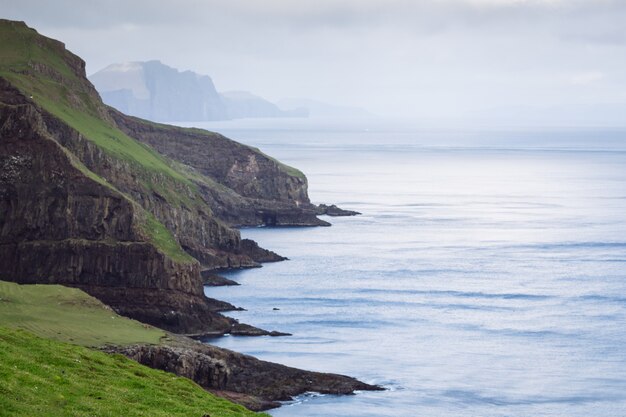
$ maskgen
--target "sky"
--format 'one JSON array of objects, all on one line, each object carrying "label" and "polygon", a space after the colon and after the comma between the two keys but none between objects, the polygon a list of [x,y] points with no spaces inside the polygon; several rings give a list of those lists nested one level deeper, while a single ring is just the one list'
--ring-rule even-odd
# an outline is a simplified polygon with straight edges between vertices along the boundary
[{"label": "sky", "polygon": [[219,90],[248,90],[271,100],[299,96],[335,104],[362,107],[379,116],[448,123],[469,121],[529,124],[582,125],[626,125],[626,1],[622,0],[203,0],[93,0],[0,0],[0,17],[25,21],[44,35],[59,39],[87,62],[88,75],[112,63],[157,59],[176,68],[210,75]]}]

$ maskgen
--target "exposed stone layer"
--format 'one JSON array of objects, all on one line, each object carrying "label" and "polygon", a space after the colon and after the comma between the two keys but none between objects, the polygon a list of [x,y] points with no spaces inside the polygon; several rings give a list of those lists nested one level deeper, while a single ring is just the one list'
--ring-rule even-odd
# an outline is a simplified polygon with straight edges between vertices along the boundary
[{"label": "exposed stone layer", "polygon": [[216,314],[216,310],[229,308],[225,303],[212,303],[204,296],[197,261],[177,262],[156,249],[146,238],[140,226],[142,216],[139,207],[115,189],[88,176],[72,162],[70,154],[49,135],[39,111],[22,96],[16,93],[7,98],[10,87],[4,85],[1,98],[11,104],[0,104],[0,279],[28,283],[55,283],[79,287],[96,296],[122,313],[170,330],[196,334],[205,330],[229,332],[233,321]]},{"label": "exposed stone layer", "polygon": [[203,387],[256,410],[270,408],[280,405],[275,401],[286,401],[306,392],[316,392],[330,394],[350,394],[358,390],[382,390],[378,386],[366,384],[353,378],[341,375],[306,371],[260,360],[250,356],[181,338],[177,338],[166,346],[158,346],[138,345],[126,347],[108,347],[106,351],[120,353],[142,364],[190,378]]},{"label": "exposed stone layer", "polygon": [[[312,226],[329,225],[317,217],[317,207],[310,203],[307,192],[308,186],[306,178],[300,172],[296,175],[289,174],[284,166],[255,149],[231,140],[219,134],[196,129],[187,129],[151,123],[125,115],[111,108],[110,113],[119,128],[132,137],[151,146],[161,153],[181,163],[205,177],[210,181],[197,180],[198,184],[205,199],[215,214],[222,220],[233,226],[254,226],[259,225],[282,226]],[[222,185],[216,187],[215,183]]]}]

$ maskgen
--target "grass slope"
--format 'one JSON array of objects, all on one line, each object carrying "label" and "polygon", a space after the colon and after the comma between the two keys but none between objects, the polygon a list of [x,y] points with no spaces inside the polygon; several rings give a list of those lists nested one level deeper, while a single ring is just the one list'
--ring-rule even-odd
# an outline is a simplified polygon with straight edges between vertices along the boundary
[{"label": "grass slope", "polygon": [[165,335],[163,331],[130,319],[118,315],[99,301],[80,290],[57,285],[21,285],[0,280],[0,325],[16,329],[28,330],[38,336],[85,346],[99,346],[107,344],[125,345],[139,343],[158,344]]},{"label": "grass slope", "polygon": [[120,355],[110,355],[86,348],[37,337],[27,332],[0,327],[0,416],[22,417],[41,416],[73,416],[124,417],[143,416],[150,417],[197,416],[226,417],[269,416],[265,414],[259,415],[227,401],[213,396],[191,381],[165,372],[150,369]]},{"label": "grass slope", "polygon": [[[107,121],[102,118],[99,111],[103,106],[99,98],[90,87],[87,80],[76,75],[68,63],[78,60],[60,42],[41,36],[34,30],[19,22],[14,22],[0,19],[0,74],[24,94],[31,97],[41,107],[79,132],[105,152],[113,157],[131,164],[143,186],[148,190],[157,191],[172,204],[176,206],[184,205],[193,206],[195,186],[185,175],[171,166],[170,162],[151,148],[131,138]],[[184,252],[174,237],[163,227],[154,227],[157,220],[148,216],[145,229],[150,240],[159,249],[179,262],[190,262],[194,259]],[[102,184],[108,183],[73,158],[74,165],[91,178]],[[157,236],[152,230],[167,231]]]}]

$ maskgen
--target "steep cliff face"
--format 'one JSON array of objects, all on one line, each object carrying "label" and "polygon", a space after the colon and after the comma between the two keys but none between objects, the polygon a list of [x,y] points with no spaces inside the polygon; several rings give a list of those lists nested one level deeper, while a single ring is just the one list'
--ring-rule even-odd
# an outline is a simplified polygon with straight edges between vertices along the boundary
[{"label": "steep cliff face", "polygon": [[[58,283],[83,288],[123,313],[169,329],[190,332],[213,327],[226,331],[231,327],[230,321],[214,313],[214,308],[204,296],[202,286],[198,283],[199,264],[181,250],[160,251],[152,241],[153,237],[146,228],[151,226],[143,209],[100,178],[93,175],[49,134],[41,113],[27,98],[0,79],[0,168],[0,279],[29,283]],[[171,235],[162,238],[174,242]],[[160,233],[169,234],[164,228]]]},{"label": "steep cliff face", "polygon": [[[20,282],[59,283],[80,287],[129,316],[174,331],[188,333],[223,333],[237,330],[242,326],[214,312],[229,307],[204,297],[200,270],[257,266],[259,261],[281,260],[279,256],[241,239],[239,233],[227,224],[260,224],[259,210],[254,201],[264,195],[263,204],[283,205],[286,213],[293,209],[294,216],[300,216],[299,204],[307,205],[306,178],[260,153],[224,138],[207,142],[208,133],[193,133],[193,139],[202,141],[204,155],[211,159],[204,171],[151,147],[152,137],[164,143],[177,141],[176,135],[168,139],[167,134],[186,131],[158,125],[151,131],[152,123],[129,118],[103,105],[93,86],[86,79],[84,62],[64,48],[63,43],[43,37],[22,23],[0,20],[0,278]],[[251,160],[259,178],[247,185]],[[197,156],[192,155],[190,160],[200,167]]]},{"label": "steep cliff face", "polygon": [[[210,207],[201,197],[192,183],[160,172],[152,172],[140,169],[130,160],[117,157],[108,153],[65,123],[46,112],[42,117],[51,136],[80,160],[90,171],[103,178],[121,192],[127,195],[156,217],[164,226],[174,234],[182,248],[201,262],[202,266],[207,269],[255,266],[256,262],[240,250],[240,237],[239,232],[222,223],[213,215]],[[176,194],[169,191],[176,190]]]},{"label": "steep cliff face", "polygon": [[262,98],[246,92],[234,92],[218,93],[210,77],[189,71],[180,71],[158,61],[148,61],[146,62],[131,62],[112,64],[89,77],[100,93],[104,102],[124,113],[150,120],[181,122],[179,121],[200,121],[223,120],[253,117],[257,118],[286,117],[308,117],[306,109],[286,111],[279,108],[274,104]]},{"label": "steep cliff face", "polygon": [[[92,174],[69,152],[50,135],[41,112],[24,96],[0,79],[1,100],[0,112],[0,275],[2,279],[26,283],[57,283],[79,287],[96,296],[122,313],[171,330],[192,333],[230,331],[233,322],[213,312],[220,307],[204,297],[199,277],[200,264],[176,246],[174,238],[166,228],[155,231],[163,236],[156,236],[148,212],[101,178]],[[159,239],[171,248],[159,249],[154,239]]]},{"label": "steep cliff face", "polygon": [[197,74],[190,71],[181,72],[158,61],[132,62],[111,65],[92,75],[90,79],[98,88],[105,102],[125,113],[152,120],[171,121],[198,120],[224,120],[228,118],[226,108],[210,77]]},{"label": "steep cliff face", "polygon": [[299,171],[285,165],[265,155],[258,150],[231,140],[219,134],[198,129],[187,129],[151,123],[125,115],[111,108],[109,113],[120,129],[130,136],[152,147],[164,155],[182,164],[198,175],[190,175],[198,186],[204,199],[220,219],[232,226],[276,225],[287,226],[316,226],[329,224],[315,217],[320,212],[309,200],[307,192],[307,178]]}]

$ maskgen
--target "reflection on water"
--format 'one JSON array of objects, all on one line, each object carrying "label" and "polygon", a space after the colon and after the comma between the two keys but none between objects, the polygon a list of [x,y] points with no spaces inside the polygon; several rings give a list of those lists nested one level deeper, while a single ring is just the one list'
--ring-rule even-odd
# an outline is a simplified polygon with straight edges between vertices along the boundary
[{"label": "reflection on water", "polygon": [[333,203],[364,213],[360,217],[331,219],[333,228],[246,229],[241,233],[291,260],[228,275],[242,286],[206,289],[207,294],[248,309],[231,315],[255,326],[294,333],[293,337],[273,338],[224,337],[216,344],[292,366],[347,374],[390,388],[386,391],[345,397],[306,395],[271,413],[277,416],[626,416],[626,154],[626,134],[619,132],[434,132],[299,127],[291,122],[285,127],[223,125],[221,131],[302,169],[308,176],[312,201]]}]

